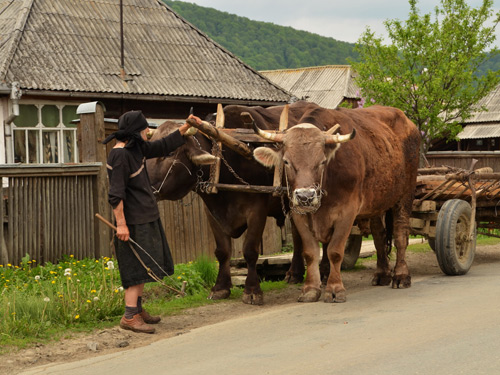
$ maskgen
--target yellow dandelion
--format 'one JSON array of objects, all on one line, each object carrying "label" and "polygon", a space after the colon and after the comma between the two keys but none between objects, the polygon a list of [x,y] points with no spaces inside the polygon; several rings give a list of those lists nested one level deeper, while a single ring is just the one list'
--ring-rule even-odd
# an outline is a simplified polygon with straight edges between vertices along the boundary
[{"label": "yellow dandelion", "polygon": [[178,276],[177,279],[179,279],[179,280],[183,278],[180,276]]},{"label": "yellow dandelion", "polygon": [[36,262],[35,258],[34,260],[33,258],[32,262]]},{"label": "yellow dandelion", "polygon": [[96,291],[97,290],[93,289],[92,288],[91,293],[96,293]]},{"label": "yellow dandelion", "polygon": [[74,258],[74,254],[73,256],[71,253],[70,258]]},{"label": "yellow dandelion", "polygon": [[89,300],[86,301],[87,303],[91,303],[91,301]]},{"label": "yellow dandelion", "polygon": [[51,281],[52,284],[56,284],[55,283],[54,279],[53,281]]},{"label": "yellow dandelion", "polygon": [[9,263],[6,265],[9,267],[13,266]]},{"label": "yellow dandelion", "polygon": [[80,315],[76,315],[75,318],[75,319],[79,319],[80,317]]},{"label": "yellow dandelion", "polygon": [[117,293],[118,293],[118,289],[115,289],[114,292]]}]

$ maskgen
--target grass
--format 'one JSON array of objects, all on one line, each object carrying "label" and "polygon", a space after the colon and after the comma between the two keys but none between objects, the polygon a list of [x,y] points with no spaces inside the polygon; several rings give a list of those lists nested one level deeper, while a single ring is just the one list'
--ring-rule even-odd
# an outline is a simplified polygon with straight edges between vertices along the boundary
[{"label": "grass", "polygon": [[[86,332],[116,326],[124,308],[123,295],[118,268],[114,259],[109,258],[76,260],[72,255],[66,257],[56,264],[48,263],[42,266],[26,255],[20,265],[0,265],[0,353],[31,346],[36,343],[45,343],[68,337],[78,332]],[[187,281],[186,295],[180,298],[158,283],[146,283],[143,302],[151,314],[174,315],[186,309],[221,302],[207,299],[211,286],[215,283],[218,270],[218,263],[210,257],[201,257],[194,262],[176,265],[174,275],[164,279],[165,284],[180,290],[183,281]],[[288,285],[283,282],[262,282],[261,287],[264,292],[271,290],[284,288]],[[241,300],[243,292],[241,288],[232,288],[230,300]]]}]

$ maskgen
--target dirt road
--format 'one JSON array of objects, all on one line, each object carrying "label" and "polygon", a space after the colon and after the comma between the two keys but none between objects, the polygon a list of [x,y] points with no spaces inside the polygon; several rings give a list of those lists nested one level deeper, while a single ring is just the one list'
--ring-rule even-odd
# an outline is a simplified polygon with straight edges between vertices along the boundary
[{"label": "dirt road", "polygon": [[[237,302],[214,305],[188,312],[181,320],[169,317],[160,329],[160,334],[151,336],[128,334],[133,350],[111,349],[89,353],[84,344],[90,340],[97,340],[100,333],[82,338],[78,344],[81,352],[67,352],[65,357],[60,353],[41,359],[22,374],[101,374],[118,373],[122,375],[142,373],[215,374],[380,374],[495,374],[500,365],[500,250],[497,246],[479,248],[475,263],[468,275],[457,277],[447,277],[442,274],[432,253],[409,255],[409,262],[413,275],[413,286],[406,290],[393,290],[387,287],[369,287],[374,264],[368,264],[367,270],[343,273],[349,294],[347,304],[299,304],[294,301],[299,293],[297,287],[291,287],[284,292],[266,294],[266,305],[262,307],[247,306]],[[33,367],[50,361],[73,360],[87,358],[77,362]],[[9,367],[9,373],[18,373],[15,368]],[[72,347],[70,339],[66,346]],[[136,336],[142,341],[133,341]]]}]

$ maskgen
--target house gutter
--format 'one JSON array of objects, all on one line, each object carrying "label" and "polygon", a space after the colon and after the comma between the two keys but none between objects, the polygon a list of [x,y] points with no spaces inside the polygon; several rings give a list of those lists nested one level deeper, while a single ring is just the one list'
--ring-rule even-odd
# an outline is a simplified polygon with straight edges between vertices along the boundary
[{"label": "house gutter", "polygon": [[7,163],[13,163],[12,136],[12,130],[11,125],[14,120],[18,117],[20,113],[19,108],[19,101],[22,95],[22,91],[18,82],[12,82],[10,94],[10,99],[12,110],[12,112],[5,121],[4,131],[5,139],[5,143],[7,159]]}]

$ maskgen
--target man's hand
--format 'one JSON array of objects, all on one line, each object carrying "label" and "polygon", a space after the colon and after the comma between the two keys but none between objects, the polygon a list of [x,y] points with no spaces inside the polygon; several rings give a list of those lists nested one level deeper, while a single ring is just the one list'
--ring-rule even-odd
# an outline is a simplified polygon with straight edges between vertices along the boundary
[{"label": "man's hand", "polygon": [[[186,121],[186,123],[182,125],[179,129],[180,134],[186,136],[190,136],[195,135],[198,129],[195,127],[190,126]],[[199,125],[200,123],[201,125],[202,121],[199,117],[192,115],[191,114],[188,118],[190,119],[194,119]]]},{"label": "man's hand", "polygon": [[117,232],[116,234],[117,238],[121,240],[122,241],[128,241],[130,237],[130,235],[128,227],[126,224],[121,224],[123,225],[117,225]]},{"label": "man's hand", "polygon": [[123,200],[119,202],[119,203],[113,210],[114,215],[116,220],[117,232],[116,234],[117,238],[123,241],[128,241],[130,237],[130,235],[128,227],[126,224],[126,222],[124,214],[124,207]]}]

